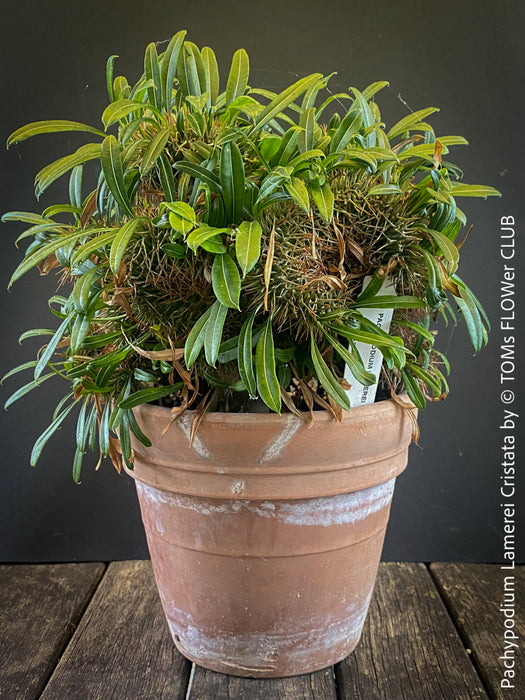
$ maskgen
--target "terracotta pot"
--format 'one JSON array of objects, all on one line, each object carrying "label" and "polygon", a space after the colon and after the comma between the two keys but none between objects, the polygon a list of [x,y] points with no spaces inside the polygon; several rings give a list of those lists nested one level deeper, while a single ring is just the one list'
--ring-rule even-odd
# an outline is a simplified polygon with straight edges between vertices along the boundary
[{"label": "terracotta pot", "polygon": [[199,665],[228,674],[257,677],[281,677],[305,673],[329,666],[347,656],[358,643],[374,585],[396,476],[405,468],[412,429],[408,415],[395,402],[389,400],[352,410],[339,424],[328,413],[319,412],[310,428],[291,414],[210,414],[203,420],[191,448],[188,440],[192,415],[188,412],[162,435],[171,415],[168,409],[146,404],[136,409],[137,420],[154,445],[148,449],[134,441],[135,467],[129,474],[135,478],[152,563],[166,617],[176,645],[185,656]]}]

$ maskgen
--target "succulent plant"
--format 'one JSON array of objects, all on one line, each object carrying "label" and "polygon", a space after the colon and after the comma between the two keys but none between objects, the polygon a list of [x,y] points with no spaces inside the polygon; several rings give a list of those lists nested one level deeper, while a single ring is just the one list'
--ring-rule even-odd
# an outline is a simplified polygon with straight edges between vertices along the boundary
[{"label": "succulent plant", "polygon": [[[49,426],[34,445],[31,461],[34,465],[47,441],[74,407],[79,409],[73,475],[79,481],[83,454],[91,447],[119,467],[133,462],[130,433],[148,446],[131,409],[141,403],[161,400],[172,409],[174,419],[191,407],[194,431],[206,410],[249,410],[253,403],[272,411],[288,410],[312,421],[314,407],[330,410],[337,417],[351,408],[343,376],[345,364],[362,385],[378,381],[365,367],[355,343],[376,345],[385,358],[380,384],[394,394],[403,388],[417,408],[447,393],[447,359],[436,347],[432,324],[438,316],[464,319],[475,352],[487,341],[488,320],[477,298],[457,273],[465,215],[456,205],[457,197],[498,195],[493,188],[462,183],[460,169],[447,160],[450,147],[467,143],[461,136],[437,136],[427,121],[436,108],[413,111],[387,130],[375,100],[386,81],[335,95],[325,90],[330,76],[306,75],[279,94],[249,86],[249,57],[242,48],[234,54],[225,89],[221,92],[217,62],[213,51],[186,41],[184,30],[175,35],[161,55],[153,42],[146,48],[143,74],[133,87],[123,76],[114,77],[114,55],[108,60],[106,74],[109,103],[102,115],[104,130],[64,120],[31,123],[10,135],[8,147],[37,134],[70,131],[86,132],[93,140],[47,166],[36,175],[36,198],[59,178],[69,173],[69,202],[47,207],[42,213],[8,212],[2,219],[30,225],[18,238],[32,240],[10,283],[37,266],[42,273],[59,272],[60,290],[49,301],[51,312],[61,321],[57,330],[30,330],[21,337],[50,336],[36,359],[10,371],[32,370],[34,377],[8,399],[8,405],[54,376],[64,377],[70,385]],[[394,324],[387,334],[361,313],[367,308],[394,308]],[[99,166],[98,184],[91,193],[83,190],[83,167],[90,160]],[[394,284],[396,293],[378,295],[386,278]]]}]

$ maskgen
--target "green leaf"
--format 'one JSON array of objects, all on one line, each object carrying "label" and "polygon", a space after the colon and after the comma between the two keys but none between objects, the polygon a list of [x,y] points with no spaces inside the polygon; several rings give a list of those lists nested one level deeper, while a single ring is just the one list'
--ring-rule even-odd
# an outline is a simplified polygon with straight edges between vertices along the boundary
[{"label": "green leaf", "polygon": [[438,231],[430,229],[426,229],[427,231],[438,245],[446,260],[449,264],[448,269],[450,275],[455,272],[458,266],[459,258],[459,250],[451,240],[444,234]]},{"label": "green leaf", "polygon": [[163,102],[162,97],[162,86],[161,82],[159,62],[155,43],[152,42],[146,47],[144,65],[144,70],[146,81],[150,81],[152,83],[147,89],[148,99],[149,103],[160,108]]},{"label": "green leaf", "polygon": [[238,340],[238,365],[240,377],[251,398],[256,398],[257,394],[257,388],[254,369],[253,358],[253,334],[252,330],[256,312],[253,312],[242,325]]},{"label": "green leaf", "polygon": [[289,182],[285,182],[285,188],[297,204],[308,214],[310,210],[310,203],[308,190],[303,180],[297,177],[292,177]]},{"label": "green leaf", "polygon": [[196,214],[193,208],[185,202],[167,202],[163,206],[170,210],[169,220],[171,227],[177,232],[186,235],[193,229],[197,222]]},{"label": "green leaf", "polygon": [[274,342],[271,322],[273,322],[270,316],[264,326],[256,346],[255,360],[257,389],[260,397],[271,410],[280,413],[281,411],[281,399],[280,388],[276,370]]},{"label": "green leaf", "polygon": [[120,229],[115,228],[109,230],[109,231],[96,236],[91,239],[84,244],[77,248],[71,260],[71,267],[75,267],[89,258],[92,254],[108,245],[112,243],[119,230]]},{"label": "green leaf", "polygon": [[206,325],[211,313],[212,307],[209,307],[194,325],[187,338],[184,349],[184,358],[186,366],[189,370],[197,358],[204,344],[206,332]]},{"label": "green leaf", "polygon": [[110,268],[115,275],[118,275],[122,258],[129,242],[133,234],[139,225],[145,221],[143,217],[135,219],[132,219],[125,223],[119,231],[112,242],[109,257]]},{"label": "green leaf", "polygon": [[29,212],[15,211],[10,212],[6,212],[1,218],[2,222],[13,221],[20,221],[34,225],[38,225],[49,224],[54,223],[47,220],[41,215]]},{"label": "green leaf", "polygon": [[28,271],[60,248],[66,246],[67,244],[75,242],[87,232],[80,230],[68,235],[58,237],[41,246],[26,256],[16,269],[11,278],[8,287],[11,287],[13,283]]},{"label": "green leaf", "polygon": [[380,349],[385,348],[391,348],[395,350],[403,350],[402,341],[394,336],[390,336],[379,329],[373,332],[369,331],[364,331],[360,329],[342,325],[330,325],[331,331],[337,334],[357,342],[361,342],[379,347]]},{"label": "green leaf", "polygon": [[228,142],[223,145],[220,160],[220,178],[226,215],[227,223],[236,223],[240,217],[244,202],[245,186],[245,178],[243,158],[237,145],[233,142]]},{"label": "green leaf", "polygon": [[219,73],[217,61],[215,54],[212,49],[208,47],[204,47],[201,52],[205,75],[205,91],[209,96],[208,101],[210,106],[214,106],[216,103],[219,91]]},{"label": "green leaf", "polygon": [[164,196],[167,201],[173,201],[176,197],[175,184],[173,170],[166,153],[161,153],[157,160],[157,164],[161,185],[164,192]]},{"label": "green leaf", "polygon": [[131,409],[141,404],[154,401],[176,392],[182,388],[182,383],[179,383],[171,385],[144,389],[131,394],[118,404],[121,410],[126,410]]},{"label": "green leaf", "polygon": [[86,144],[78,149],[75,153],[59,159],[50,164],[37,173],[35,180],[35,191],[37,198],[57,179],[66,173],[74,167],[93,159],[100,158],[101,152],[101,148],[100,144]]},{"label": "green leaf", "polygon": [[320,80],[323,76],[318,73],[307,76],[297,81],[275,97],[256,117],[255,124],[251,131],[253,133],[263,128],[281,112],[288,107],[314,83]]},{"label": "green leaf", "polygon": [[110,441],[109,420],[112,410],[111,403],[107,402],[104,406],[99,428],[99,444],[102,455],[107,456],[110,448]]},{"label": "green leaf", "polygon": [[163,252],[169,257],[177,259],[184,259],[186,256],[187,249],[184,245],[177,243],[167,243],[162,246]]},{"label": "green leaf", "polygon": [[460,297],[453,296],[464,318],[475,354],[482,348],[484,336],[483,331],[483,326],[478,309],[472,297],[467,290],[460,287]]},{"label": "green leaf", "polygon": [[227,106],[238,97],[244,94],[247,86],[249,75],[249,58],[247,52],[242,48],[237,50],[234,54],[227,83],[225,95],[225,105]]},{"label": "green leaf", "polygon": [[102,122],[107,130],[110,126],[128,116],[129,115],[138,111],[142,117],[145,111],[150,111],[159,117],[161,116],[160,112],[152,105],[129,99],[122,99],[110,104],[104,111],[102,115]]},{"label": "green leaf", "polygon": [[220,182],[216,174],[200,165],[195,164],[188,161],[178,161],[173,165],[176,169],[189,174],[191,176],[197,180],[199,180],[209,186],[212,191],[220,194],[222,191]]},{"label": "green leaf", "polygon": [[113,55],[108,58],[106,65],[106,87],[109,101],[112,102],[114,101],[113,76],[114,70],[114,65],[115,59],[119,57],[117,55]]},{"label": "green leaf", "polygon": [[130,216],[133,216],[128,194],[125,183],[122,159],[120,145],[117,140],[113,135],[108,135],[102,144],[100,157],[105,179],[108,186],[115,200],[121,209]]},{"label": "green leaf", "polygon": [[70,405],[61,412],[58,415],[51,424],[39,437],[35,443],[31,454],[30,465],[35,466],[45,445],[51,437],[56,431],[76,404],[77,401],[73,401]]},{"label": "green leaf", "polygon": [[299,134],[297,143],[300,152],[304,153],[313,149],[314,145],[316,122],[316,111],[315,107],[311,107],[304,110],[300,118],[299,125],[302,130]]},{"label": "green leaf", "polygon": [[424,409],[426,405],[426,400],[417,380],[413,377],[411,373],[406,370],[402,370],[402,377],[404,386],[411,401],[419,409]]},{"label": "green leaf", "polygon": [[168,113],[171,109],[173,86],[181,49],[187,32],[183,30],[174,35],[170,41],[162,59],[160,69],[163,88],[164,104],[165,109]]},{"label": "green leaf", "polygon": [[500,192],[492,187],[479,185],[472,185],[453,182],[451,186],[451,193],[454,197],[459,196],[464,196],[481,197],[485,198],[489,196],[501,196]]},{"label": "green leaf", "polygon": [[334,196],[331,190],[328,179],[322,186],[316,181],[310,181],[308,187],[310,193],[323,219],[326,223],[330,223],[333,215],[334,201]]},{"label": "green leaf", "polygon": [[33,360],[24,363],[12,369],[5,374],[0,380],[0,384],[3,384],[4,381],[10,377],[18,373],[27,369],[35,367],[37,363],[37,360]]},{"label": "green leaf", "polygon": [[327,393],[338,405],[347,410],[351,409],[350,401],[347,394],[328,367],[315,341],[313,327],[310,332],[311,344],[311,356],[317,378]]},{"label": "green leaf", "polygon": [[46,133],[52,133],[76,131],[92,133],[104,137],[103,132],[91,126],[72,121],[64,120],[48,120],[30,123],[20,128],[11,134],[7,141],[7,148],[16,143],[19,143],[35,135]]},{"label": "green leaf", "polygon": [[227,253],[215,256],[212,268],[212,284],[215,295],[220,303],[229,308],[234,308],[239,309],[239,303],[241,287],[241,281],[239,272],[236,264],[229,254]]},{"label": "green leaf", "polygon": [[260,256],[262,231],[262,227],[258,221],[243,221],[237,229],[235,240],[235,249],[237,260],[243,273],[243,277],[254,267]]},{"label": "green leaf", "polygon": [[370,386],[376,383],[377,380],[374,374],[366,371],[361,358],[355,355],[359,355],[358,351],[351,352],[345,347],[333,336],[324,331],[326,337],[332,346],[350,369],[355,379],[365,386]]},{"label": "green leaf", "polygon": [[45,381],[51,377],[57,376],[55,372],[51,372],[47,374],[42,376],[40,376],[37,380],[33,380],[21,387],[11,395],[4,405],[5,410],[16,401],[21,398],[32,390],[36,388]]},{"label": "green leaf", "polygon": [[206,324],[206,329],[204,341],[204,347],[206,360],[210,366],[215,367],[221,342],[223,329],[227,313],[228,307],[217,301],[211,307],[209,319]]},{"label": "green leaf", "polygon": [[150,141],[140,163],[140,172],[141,176],[147,174],[156,163],[158,158],[164,150],[170,136],[170,129],[167,127],[160,130]]},{"label": "green leaf", "polygon": [[377,185],[373,187],[368,191],[367,196],[385,196],[403,194],[402,190],[399,186],[390,184],[385,184],[381,185]]},{"label": "green leaf", "polygon": [[341,122],[332,138],[330,146],[330,153],[335,153],[346,148],[352,137],[357,135],[362,124],[362,115],[358,111],[357,116],[354,111],[349,111]]},{"label": "green leaf", "polygon": [[78,277],[77,281],[75,283],[71,297],[73,301],[74,307],[77,312],[87,312],[88,308],[89,298],[92,286],[95,278],[98,272],[98,268],[94,266],[85,273]]},{"label": "green leaf", "polygon": [[199,246],[210,252],[213,252],[217,254],[226,254],[226,248],[222,242],[220,235],[222,233],[231,233],[231,229],[227,228],[215,228],[207,225],[203,225],[195,229],[189,234],[186,243],[195,252]]},{"label": "green leaf", "polygon": [[391,140],[395,137],[407,131],[417,129],[418,123],[420,122],[428,116],[440,110],[436,108],[431,107],[412,112],[408,115],[399,121],[391,128],[387,134],[388,139]]}]

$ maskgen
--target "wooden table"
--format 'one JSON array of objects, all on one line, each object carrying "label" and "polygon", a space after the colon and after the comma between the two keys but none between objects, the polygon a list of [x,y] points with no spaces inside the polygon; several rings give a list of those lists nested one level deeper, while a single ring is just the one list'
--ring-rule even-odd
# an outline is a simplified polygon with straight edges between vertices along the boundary
[{"label": "wooden table", "polygon": [[518,615],[514,622],[521,648],[515,655],[515,690],[500,691],[500,681],[503,676],[504,618],[499,609],[503,598],[504,572],[496,565],[460,564],[382,563],[362,640],[354,653],[336,666],[314,673],[286,679],[246,679],[231,677],[194,666],[177,652],[168,634],[149,561],[128,561],[124,562],[39,565],[0,565],[0,698],[8,700],[39,698],[46,700],[170,699],[207,700],[244,699],[337,700],[363,699],[367,700],[500,698],[521,700],[525,699],[525,626],[523,603],[525,588],[525,566],[514,570]]}]

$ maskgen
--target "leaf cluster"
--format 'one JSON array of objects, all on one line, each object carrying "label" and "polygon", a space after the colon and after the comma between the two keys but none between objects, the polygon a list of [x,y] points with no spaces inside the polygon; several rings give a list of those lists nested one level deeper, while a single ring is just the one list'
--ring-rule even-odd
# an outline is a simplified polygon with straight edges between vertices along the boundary
[{"label": "leaf cluster", "polygon": [[[416,407],[447,394],[447,360],[434,346],[436,317],[463,318],[476,353],[487,340],[488,320],[477,298],[457,273],[461,244],[457,239],[467,219],[456,203],[457,197],[498,195],[493,188],[462,183],[460,170],[448,160],[449,148],[467,143],[461,136],[437,136],[427,120],[437,108],[413,111],[387,130],[375,100],[385,81],[334,95],[326,89],[329,78],[317,73],[301,78],[280,93],[249,86],[249,57],[242,48],[234,54],[224,90],[213,50],[190,43],[182,30],[160,55],[153,43],[146,48],[143,74],[134,85],[114,73],[115,55],[107,61],[106,80],[109,101],[101,116],[104,130],[76,122],[61,120],[31,123],[12,133],[7,147],[39,134],[76,131],[88,133],[93,140],[42,169],[34,178],[37,198],[61,176],[69,174],[69,201],[46,208],[42,213],[8,212],[2,220],[25,222],[29,227],[18,238],[31,240],[10,284],[37,266],[43,274],[56,269],[68,294],[50,298],[50,311],[61,320],[57,330],[37,329],[22,336],[49,336],[37,359],[12,371],[33,370],[33,379],[12,395],[8,405],[57,374],[69,381],[69,390],[33,451],[31,463],[35,464],[45,443],[75,406],[79,407],[73,474],[78,482],[84,452],[96,448],[119,468],[122,460],[132,468],[131,435],[148,446],[132,410],[141,403],[161,400],[173,407],[174,418],[191,407],[198,422],[206,409],[234,410],[257,398],[271,411],[289,410],[311,421],[314,405],[332,411],[336,417],[351,409],[343,377],[345,364],[362,385],[377,381],[365,368],[356,343],[374,344],[384,356],[383,384],[395,391],[404,388]],[[367,308],[395,308],[395,322],[390,333],[383,332],[362,313]],[[84,192],[83,169],[88,160],[98,163],[99,175],[95,190]],[[396,295],[380,295],[385,277],[395,282]]]}]

